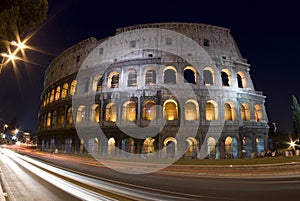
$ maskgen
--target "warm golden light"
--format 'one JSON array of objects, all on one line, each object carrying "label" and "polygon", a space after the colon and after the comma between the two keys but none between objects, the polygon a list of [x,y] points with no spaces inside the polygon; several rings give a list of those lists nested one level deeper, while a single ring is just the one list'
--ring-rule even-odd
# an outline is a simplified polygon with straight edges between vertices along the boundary
[{"label": "warm golden light", "polygon": [[24,42],[18,41],[20,42],[12,41],[11,40],[11,45],[17,46],[18,49],[22,49],[21,50],[26,48],[25,42],[23,41]]},{"label": "warm golden light", "polygon": [[15,59],[16,58],[14,54],[9,54],[8,56],[8,60],[11,61]]},{"label": "warm golden light", "polygon": [[3,52],[1,54],[2,57],[9,57],[9,55],[7,53]]},{"label": "warm golden light", "polygon": [[290,147],[294,149],[296,144],[294,141],[292,141],[289,143]]}]

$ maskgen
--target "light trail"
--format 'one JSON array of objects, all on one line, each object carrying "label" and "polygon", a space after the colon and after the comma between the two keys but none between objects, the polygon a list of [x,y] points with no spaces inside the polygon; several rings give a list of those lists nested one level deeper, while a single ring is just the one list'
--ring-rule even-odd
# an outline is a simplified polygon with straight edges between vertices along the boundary
[{"label": "light trail", "polygon": [[20,165],[36,175],[50,183],[60,189],[80,199],[84,200],[93,201],[97,201],[101,200],[106,201],[115,201],[115,199],[110,198],[106,196],[93,192],[87,189],[62,179],[41,169],[34,165],[23,159],[23,156],[12,151],[5,149],[1,149],[2,154],[3,153],[11,159],[18,163]]},{"label": "light trail", "polygon": [[[36,160],[27,156],[19,154],[7,149],[2,149],[2,152],[10,156],[10,158],[19,160],[17,162],[23,163],[30,164],[29,171],[32,166],[37,170],[32,169],[34,173],[38,173],[38,177],[39,176],[50,182],[55,186],[60,185],[58,187],[64,190],[68,193],[74,191],[72,186],[74,185],[69,182],[67,182],[62,179],[52,175],[50,173],[43,171],[40,173],[41,168],[53,173],[88,186],[116,195],[124,197],[133,200],[154,201],[169,200],[171,201],[178,200],[186,201],[191,200],[229,200],[231,199],[209,196],[202,196],[183,193],[169,191],[138,186],[131,184],[123,183],[118,181],[108,180],[109,179],[95,177],[95,178],[72,172],[52,166]],[[84,196],[95,196],[90,194],[92,191],[88,190],[89,194],[85,195],[83,194],[86,189],[78,189],[79,187],[75,185],[77,193],[73,195],[81,199],[88,200],[96,200],[94,199],[88,199]],[[106,200],[104,199],[113,200],[106,197],[99,200]],[[62,187],[61,185],[65,185],[67,187]],[[61,182],[63,184],[58,184]],[[95,195],[99,196],[98,194]]]}]

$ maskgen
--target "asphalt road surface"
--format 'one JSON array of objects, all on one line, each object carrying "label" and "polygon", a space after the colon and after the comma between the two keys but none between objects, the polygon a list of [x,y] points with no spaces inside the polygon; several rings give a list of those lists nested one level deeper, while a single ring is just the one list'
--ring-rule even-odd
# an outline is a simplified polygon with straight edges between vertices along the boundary
[{"label": "asphalt road surface", "polygon": [[[79,173],[93,179],[90,183],[93,182],[103,185],[103,189],[108,189],[115,194],[119,194],[128,200],[205,200],[215,201],[222,200],[227,200],[246,201],[250,200],[261,201],[274,201],[297,200],[300,196],[300,175],[261,177],[212,177],[184,175],[171,175],[159,173],[146,174],[142,175],[135,175],[120,173],[104,167],[89,163],[84,165],[78,162],[70,160],[67,157],[63,160],[57,160],[55,157],[51,158],[40,157],[44,163],[53,164],[57,167],[62,167],[69,172]],[[11,170],[10,174],[18,175],[16,181],[16,186],[22,186],[26,184],[33,188],[26,187],[21,191],[17,189],[18,192],[26,192],[25,195],[32,198],[36,196],[37,199],[22,199],[25,200],[77,200],[77,198],[73,197],[49,184],[41,179],[37,178],[25,170],[18,170],[18,168],[5,167],[6,163],[2,158],[5,156],[1,156],[1,164],[2,172],[6,174]],[[116,200],[123,200],[121,197]],[[18,174],[14,173],[17,170]]]},{"label": "asphalt road surface", "polygon": [[5,200],[14,201],[63,201],[61,200],[68,201],[73,201],[80,200],[73,196],[54,186],[34,174],[28,170],[22,167],[2,153],[0,153],[0,171],[1,184],[4,195]]}]

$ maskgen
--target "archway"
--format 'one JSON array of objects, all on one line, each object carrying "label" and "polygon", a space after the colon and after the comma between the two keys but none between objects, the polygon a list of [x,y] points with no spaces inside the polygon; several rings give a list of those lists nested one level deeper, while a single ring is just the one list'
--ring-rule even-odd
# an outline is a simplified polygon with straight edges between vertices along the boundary
[{"label": "archway", "polygon": [[185,83],[196,84],[197,78],[196,74],[196,70],[191,66],[187,66],[184,70],[184,81]]},{"label": "archway", "polygon": [[225,140],[225,158],[238,158],[238,146],[237,139],[234,137],[227,137]]},{"label": "archway", "polygon": [[248,137],[244,137],[243,140],[243,149],[242,151],[246,158],[251,158],[252,150],[252,140]]},{"label": "archway", "polygon": [[177,78],[176,72],[176,68],[172,66],[168,66],[170,67],[166,67],[164,70],[163,75],[163,79],[165,84],[176,84]]},{"label": "archway", "polygon": [[163,106],[164,114],[164,116],[166,120],[177,120],[178,118],[178,111],[177,102],[173,100],[166,100]]},{"label": "archway", "polygon": [[177,141],[176,139],[172,137],[169,137],[165,139],[164,142],[164,146],[167,159],[171,159],[174,158],[175,154],[176,154],[177,146]]},{"label": "archway", "polygon": [[126,139],[122,139],[121,144],[121,150],[123,151],[122,154],[123,156],[127,156],[127,153],[134,153],[135,151],[135,143],[134,139],[130,138],[124,138]]},{"label": "archway", "polygon": [[147,138],[144,140],[143,147],[143,153],[147,154],[149,153],[153,153],[155,152],[154,143],[155,139],[151,138]]},{"label": "archway", "polygon": [[256,139],[256,150],[257,148],[256,152],[257,150],[257,154],[259,157],[264,150],[264,138],[260,137],[259,137],[257,138]]},{"label": "archway", "polygon": [[186,139],[187,148],[185,154],[185,158],[190,158],[194,159],[197,158],[198,152],[199,151],[198,148],[198,142],[196,138],[190,137]]},{"label": "archway", "polygon": [[50,143],[50,150],[48,151],[53,152],[55,151],[55,138],[51,138]]},{"label": "archway", "polygon": [[115,156],[115,143],[116,143],[114,138],[112,136],[108,141],[108,156]]},{"label": "archway", "polygon": [[88,141],[88,152],[93,155],[94,154],[98,154],[99,152],[99,142],[98,138],[94,137],[92,139],[91,137]]},{"label": "archway", "polygon": [[144,103],[143,112],[143,119],[146,120],[155,120],[156,118],[156,105],[154,101],[150,100],[149,100]]},{"label": "archway", "polygon": [[217,153],[216,140],[212,137],[208,137],[207,142],[207,146],[208,152],[207,150],[208,156],[209,158],[214,159],[216,158]]},{"label": "archway", "polygon": [[65,152],[66,154],[70,154],[72,149],[72,139],[70,138],[66,138],[65,141]]},{"label": "archway", "polygon": [[186,100],[185,107],[185,120],[190,121],[194,120],[198,120],[199,118],[199,110],[198,103],[194,100],[188,100],[187,102]]}]

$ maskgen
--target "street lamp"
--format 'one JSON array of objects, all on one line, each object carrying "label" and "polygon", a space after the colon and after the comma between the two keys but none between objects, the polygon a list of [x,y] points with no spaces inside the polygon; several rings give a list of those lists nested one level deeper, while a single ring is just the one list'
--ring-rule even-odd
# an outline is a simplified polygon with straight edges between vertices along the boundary
[{"label": "street lamp", "polygon": [[5,52],[1,53],[2,60],[0,66],[0,74],[2,70],[2,69],[6,64],[10,62],[14,63],[14,60],[19,59],[21,59],[16,56],[21,50],[22,54],[24,53],[24,49],[28,48],[27,47],[24,41],[23,42],[19,41],[20,42],[12,41],[9,44],[13,46],[18,47],[12,52],[10,48],[7,49],[8,53]]},{"label": "street lamp", "polygon": [[296,144],[294,141],[290,141],[292,142],[289,142],[290,147],[294,149]]}]

